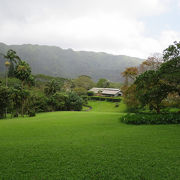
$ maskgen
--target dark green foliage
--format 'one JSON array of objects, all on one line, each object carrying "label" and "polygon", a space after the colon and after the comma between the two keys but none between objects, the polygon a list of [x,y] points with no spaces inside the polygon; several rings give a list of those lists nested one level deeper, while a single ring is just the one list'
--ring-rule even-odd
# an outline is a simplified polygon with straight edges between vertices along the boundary
[{"label": "dark green foliage", "polygon": [[180,96],[180,42],[176,42],[175,40],[174,45],[170,45],[167,49],[165,49],[163,54],[163,58],[165,62],[165,63],[162,64],[159,70],[161,75],[161,78],[167,83],[171,85],[174,91],[179,93]]},{"label": "dark green foliage", "polygon": [[87,95],[87,90],[85,88],[79,87],[77,87],[72,90],[75,92],[80,96]]},{"label": "dark green foliage", "polygon": [[[128,106],[130,110],[131,109],[137,110],[142,107],[149,106],[150,111],[151,110],[156,110],[157,113],[160,113],[161,108],[163,108],[163,105],[170,105],[168,96],[169,96],[175,93],[176,95],[174,96],[180,96],[180,43],[174,42],[174,45],[170,45],[167,49],[164,50],[163,57],[164,62],[157,62],[158,67],[154,68],[157,70],[150,70],[146,71],[138,76],[135,81],[134,84],[129,87],[128,86],[124,92],[123,91],[125,102]],[[145,64],[150,65],[156,63],[155,61],[146,61],[141,65]],[[174,100],[174,103],[171,102],[171,104],[178,104]],[[160,66],[158,65],[161,64]]]},{"label": "dark green foliage", "polygon": [[142,106],[146,106],[147,104],[151,109],[155,109],[159,114],[161,107],[161,101],[167,97],[169,92],[171,91],[172,87],[160,79],[158,71],[150,70],[142,74],[137,77],[135,82],[136,88],[136,96],[140,102]]},{"label": "dark green foliage", "polygon": [[4,58],[9,60],[10,61],[10,65],[8,73],[8,77],[14,77],[15,73],[14,74],[15,68],[14,69],[15,64],[16,64],[21,61],[21,60],[14,50],[11,49],[7,51],[6,55],[4,55]]},{"label": "dark green foliage", "polygon": [[60,87],[59,83],[55,80],[54,79],[48,82],[47,83],[45,88],[44,91],[47,96],[53,95],[54,94],[58,91],[60,91]]},{"label": "dark green foliage", "polygon": [[89,96],[94,96],[94,92],[92,91],[88,91],[87,94]]},{"label": "dark green foliage", "polygon": [[11,96],[10,90],[8,88],[4,86],[0,83],[0,119],[3,118],[7,117],[6,116],[6,109],[10,106]]},{"label": "dark green foliage", "polygon": [[[20,60],[16,66],[15,69],[14,73],[16,78],[20,80],[21,80],[21,89],[19,90],[21,99],[21,114],[23,117],[24,113],[28,112],[30,107],[28,107],[28,102],[30,102],[31,101],[30,96],[30,92],[26,89],[24,88],[25,84],[28,84],[29,86],[33,85],[34,79],[32,75],[31,74],[31,68],[28,63],[27,63],[24,61]],[[26,112],[24,112],[24,108],[26,108]]]},{"label": "dark green foliage", "polygon": [[20,111],[22,104],[22,90],[20,86],[15,86],[17,87],[11,88],[11,113],[14,118],[14,116],[17,117],[20,112]]},{"label": "dark green foliage", "polygon": [[67,110],[67,106],[66,104],[68,97],[66,94],[59,92],[58,92],[54,94],[48,98],[48,106],[50,106],[51,110],[54,111],[60,111]]},{"label": "dark green foliage", "polygon": [[68,97],[66,101],[67,110],[70,111],[74,110],[72,111],[78,111],[82,110],[83,103],[83,99],[74,92],[69,92],[68,95]]},{"label": "dark green foliage", "polygon": [[127,124],[134,124],[138,125],[143,124],[180,124],[180,114],[178,113],[161,114],[141,114],[135,113],[137,114],[129,114],[125,115],[120,118],[121,121]]},{"label": "dark green foliage", "polygon": [[166,49],[164,50],[163,55],[163,59],[166,61],[179,57],[180,57],[180,42],[176,42],[176,40],[173,45],[171,45]]},{"label": "dark green foliage", "polygon": [[121,98],[115,97],[110,97],[96,96],[90,96],[86,97],[88,96],[83,96],[83,98],[87,97],[89,101],[90,100],[103,101],[116,102],[120,102],[121,100]]},{"label": "dark green foliage", "polygon": [[29,109],[27,113],[28,116],[30,117],[34,117],[36,114],[35,109]]},{"label": "dark green foliage", "polygon": [[9,68],[8,73],[8,77],[15,77],[14,72],[14,68],[15,70],[14,66],[15,66],[13,62],[11,62]]},{"label": "dark green foliage", "polygon": [[50,111],[49,105],[48,102],[48,98],[44,95],[35,95],[34,98],[34,107],[36,112],[46,112]]},{"label": "dark green foliage", "polygon": [[20,80],[21,80],[22,84],[22,89],[24,85],[24,84],[30,82],[34,81],[33,80],[33,77],[31,75],[31,69],[29,65],[29,64],[24,61],[20,61],[17,65],[14,72],[16,78]]},{"label": "dark green foliage", "polygon": [[[12,87],[11,88],[20,86],[21,85],[21,81],[18,79],[14,77],[12,78],[8,78],[8,87]],[[5,85],[5,81],[3,79],[3,81]]]},{"label": "dark green foliage", "polygon": [[29,87],[36,85],[35,84],[35,79],[33,75],[30,75],[28,79],[27,78],[27,82],[26,82]]},{"label": "dark green foliage", "polygon": [[172,87],[172,91],[174,91],[180,94],[180,56],[178,57],[173,58],[166,62],[162,64],[159,70],[159,73],[162,80],[163,80]]}]

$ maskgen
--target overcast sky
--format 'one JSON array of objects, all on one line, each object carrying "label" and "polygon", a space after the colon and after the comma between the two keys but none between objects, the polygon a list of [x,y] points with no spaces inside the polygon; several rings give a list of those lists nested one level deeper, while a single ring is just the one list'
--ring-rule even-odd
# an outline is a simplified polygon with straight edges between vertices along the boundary
[{"label": "overcast sky", "polygon": [[180,40],[180,0],[0,0],[0,42],[8,44],[36,44],[55,45],[64,48],[71,48],[77,50],[83,50],[98,51],[116,54],[121,54],[138,57],[145,58],[155,52],[162,52],[168,45]]}]

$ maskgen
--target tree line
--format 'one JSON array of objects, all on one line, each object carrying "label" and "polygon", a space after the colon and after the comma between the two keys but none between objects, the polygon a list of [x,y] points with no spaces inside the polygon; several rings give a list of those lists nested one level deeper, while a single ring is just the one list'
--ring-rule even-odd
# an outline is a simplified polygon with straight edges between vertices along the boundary
[{"label": "tree line", "polygon": [[[78,111],[82,109],[83,99],[75,92],[69,90],[68,92],[62,91],[61,87],[61,83],[55,78],[42,84],[36,81],[36,76],[32,75],[31,68],[27,62],[22,60],[19,56],[17,56],[16,52],[10,49],[3,56],[6,60],[5,64],[6,68],[5,82],[2,78],[0,81],[0,118],[6,118],[7,114],[9,114],[13,117],[18,117],[19,115],[23,116],[26,115],[31,116],[35,116],[35,112],[41,112],[61,110],[66,110],[70,111],[73,110]],[[43,85],[43,90],[42,88]]]}]

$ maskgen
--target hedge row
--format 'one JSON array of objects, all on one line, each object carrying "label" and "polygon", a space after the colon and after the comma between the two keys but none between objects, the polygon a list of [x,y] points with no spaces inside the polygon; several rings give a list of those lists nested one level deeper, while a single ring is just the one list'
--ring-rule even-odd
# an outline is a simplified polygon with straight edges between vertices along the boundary
[{"label": "hedge row", "polygon": [[81,98],[88,100],[104,101],[113,102],[120,102],[121,100],[121,98],[111,97],[96,96],[84,96]]},{"label": "hedge row", "polygon": [[143,124],[180,124],[180,114],[176,113],[170,113],[166,114],[129,114],[125,115],[120,118],[121,122],[128,124],[134,124],[138,125]]}]

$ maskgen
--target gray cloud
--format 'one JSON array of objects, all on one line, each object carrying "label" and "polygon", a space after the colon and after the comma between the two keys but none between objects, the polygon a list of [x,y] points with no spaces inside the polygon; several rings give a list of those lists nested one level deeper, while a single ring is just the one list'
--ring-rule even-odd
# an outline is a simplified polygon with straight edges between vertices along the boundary
[{"label": "gray cloud", "polygon": [[175,32],[171,30],[166,30],[162,31],[160,37],[156,39],[144,35],[146,30],[144,22],[140,21],[139,18],[145,16],[155,16],[165,12],[168,10],[170,1],[168,0],[160,1],[162,0],[125,0],[52,0],[7,0],[0,0],[0,29],[1,33],[0,41],[10,44],[21,44],[25,43],[42,44],[55,45],[60,46],[63,48],[73,48],[79,50],[85,50],[104,51],[116,54],[124,54],[134,56],[145,57],[154,52],[155,51],[160,51],[175,40],[174,38],[179,38],[179,32]]}]

